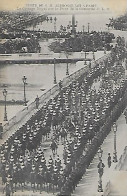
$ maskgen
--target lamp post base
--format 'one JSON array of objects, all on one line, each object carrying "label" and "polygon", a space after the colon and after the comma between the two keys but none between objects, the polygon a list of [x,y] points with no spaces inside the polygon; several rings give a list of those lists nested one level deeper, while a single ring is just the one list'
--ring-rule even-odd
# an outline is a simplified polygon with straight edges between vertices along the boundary
[{"label": "lamp post base", "polygon": [[98,192],[103,192],[102,183],[101,176],[98,182]]},{"label": "lamp post base", "polygon": [[4,121],[8,121],[7,116],[7,114],[5,114],[4,119]]},{"label": "lamp post base", "polygon": [[24,102],[24,106],[27,106],[27,104],[28,103]]},{"label": "lamp post base", "polygon": [[88,62],[84,61],[84,65],[87,65],[87,63]]},{"label": "lamp post base", "polygon": [[54,84],[57,84],[56,80],[54,80]]},{"label": "lamp post base", "polygon": [[67,75],[69,75],[69,71],[67,69],[66,74]]},{"label": "lamp post base", "polygon": [[98,188],[98,192],[103,192],[102,185],[103,184],[100,185],[99,183]]},{"label": "lamp post base", "polygon": [[117,157],[117,152],[114,152],[113,155],[113,161],[114,163],[118,162]]}]

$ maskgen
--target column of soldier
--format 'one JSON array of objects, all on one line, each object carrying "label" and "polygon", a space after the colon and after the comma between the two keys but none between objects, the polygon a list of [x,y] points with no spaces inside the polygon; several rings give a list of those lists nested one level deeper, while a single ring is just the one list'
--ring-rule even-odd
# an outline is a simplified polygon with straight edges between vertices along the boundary
[{"label": "column of soldier", "polygon": [[[4,192],[14,192],[20,190],[27,190],[40,191],[40,193],[43,191],[61,191],[64,183],[68,178],[71,171],[75,169],[76,165],[86,146],[90,145],[92,140],[97,133],[101,125],[102,125],[121,95],[125,80],[120,79],[123,73],[124,75],[124,69],[120,65],[124,57],[124,48],[117,46],[116,47],[110,58],[99,64],[95,64],[95,67],[89,69],[88,73],[79,77],[78,81],[73,81],[70,85],[60,91],[59,95],[52,99],[41,108],[29,121],[7,140],[1,148],[1,169],[2,181],[4,185]],[[53,153],[50,157],[48,161],[46,160],[42,145],[47,138],[51,139],[51,144],[50,146]],[[118,86],[114,88],[111,81],[104,79],[107,73],[116,83],[118,75],[118,68],[121,72],[118,79],[123,81]],[[60,153],[64,156],[61,159],[57,154],[57,150],[59,147],[59,136],[63,142],[64,150]],[[100,82],[100,86],[99,90],[93,89],[93,84],[97,77]],[[119,61],[119,66],[114,62]],[[64,164],[62,164],[62,159],[64,160]]]}]

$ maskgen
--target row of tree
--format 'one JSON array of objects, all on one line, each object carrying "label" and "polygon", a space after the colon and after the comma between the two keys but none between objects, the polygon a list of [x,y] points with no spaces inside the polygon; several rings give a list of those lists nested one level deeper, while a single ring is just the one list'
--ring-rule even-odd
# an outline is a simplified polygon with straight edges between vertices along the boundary
[{"label": "row of tree", "polygon": [[75,37],[70,36],[69,38],[65,39],[65,41],[61,43],[59,42],[54,42],[49,46],[51,50],[53,50],[55,52],[59,52],[63,51],[70,52],[78,52],[83,51],[87,52],[94,51],[94,52],[98,50],[110,50],[112,46],[110,45],[113,39],[115,38],[113,34],[112,33],[102,32],[94,32],[96,31],[89,33],[78,34],[77,33]]}]

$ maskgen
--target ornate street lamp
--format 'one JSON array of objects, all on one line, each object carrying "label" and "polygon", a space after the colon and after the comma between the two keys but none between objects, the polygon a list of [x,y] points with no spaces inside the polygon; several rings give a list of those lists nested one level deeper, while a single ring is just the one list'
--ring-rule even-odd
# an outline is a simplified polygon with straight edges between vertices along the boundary
[{"label": "ornate street lamp", "polygon": [[66,75],[69,75],[69,71],[68,62],[68,54],[66,54],[67,60],[67,64],[66,71]]},{"label": "ornate street lamp", "polygon": [[85,26],[83,24],[82,28],[83,26],[83,34],[85,30]]},{"label": "ornate street lamp", "polygon": [[106,54],[106,44],[104,44],[104,54]]},{"label": "ornate street lamp", "polygon": [[113,124],[114,138],[114,149],[113,158],[113,162],[116,163],[117,161],[117,157],[116,144],[116,136],[117,128],[117,124],[115,123]]},{"label": "ornate street lamp", "polygon": [[56,81],[56,65],[55,61],[56,59],[54,57],[54,84],[58,83]]},{"label": "ornate street lamp", "polygon": [[55,16],[54,21],[54,30],[56,33],[56,22],[57,18]]},{"label": "ornate street lamp", "polygon": [[3,94],[5,102],[5,110],[4,117],[4,121],[9,121],[7,120],[7,116],[6,103],[7,91],[5,88],[3,91]]},{"label": "ornate street lamp", "polygon": [[67,60],[66,73],[66,75],[69,75],[69,70],[68,63],[69,51],[69,47],[67,45],[65,48],[65,53]]},{"label": "ornate street lamp", "polygon": [[100,147],[97,153],[98,153],[99,162],[98,167],[99,180],[98,183],[98,192],[103,192],[102,183],[102,179],[104,164],[102,162],[102,158],[103,150],[100,148],[102,147]]},{"label": "ornate street lamp", "polygon": [[93,53],[92,51],[93,55],[93,60],[95,60],[95,55],[94,51],[95,47],[94,49],[95,44],[94,46],[94,40],[93,43]]},{"label": "ornate street lamp", "polygon": [[23,79],[24,89],[24,105],[27,106],[26,99],[26,84],[27,84],[26,80],[27,80],[26,76],[23,76],[22,81]]},{"label": "ornate street lamp", "polygon": [[87,55],[85,50],[85,58],[84,65],[87,65],[86,59],[86,55]]},{"label": "ornate street lamp", "polygon": [[85,57],[84,61],[84,65],[87,65],[86,60],[86,54],[87,56],[86,51],[86,46],[84,44],[84,53]]},{"label": "ornate street lamp", "polygon": [[54,30],[56,33],[56,22],[54,22]]},{"label": "ornate street lamp", "polygon": [[69,76],[69,72],[68,61],[68,57],[69,55],[66,51],[65,55],[66,53],[67,60],[67,64],[66,71],[66,75]]},{"label": "ornate street lamp", "polygon": [[90,27],[90,23],[88,23],[88,32],[89,34]]}]

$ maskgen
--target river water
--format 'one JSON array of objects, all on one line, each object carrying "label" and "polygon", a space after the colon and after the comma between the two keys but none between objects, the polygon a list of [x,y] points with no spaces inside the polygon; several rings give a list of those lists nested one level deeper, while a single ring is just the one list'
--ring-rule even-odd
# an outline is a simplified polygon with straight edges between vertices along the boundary
[{"label": "river water", "polygon": [[[13,64],[9,65],[0,65],[0,100],[3,100],[3,97],[2,92],[5,86],[8,92],[7,96],[7,100],[23,100],[23,86],[22,77],[25,75],[27,78],[26,94],[27,100],[30,100],[34,98],[38,95],[42,95],[42,90],[40,89],[46,89],[52,86],[53,84],[53,65],[51,64],[47,65],[43,64],[44,65],[38,64],[30,64],[32,65],[24,64],[23,65],[17,64]],[[84,31],[87,31],[87,27],[88,21],[90,24],[90,31],[93,30],[107,30],[105,23],[106,24],[107,23],[110,16],[106,14],[100,15],[90,14],[92,15],[77,15],[75,16],[78,23],[77,27],[77,31],[81,31],[84,24],[85,28]],[[57,30],[60,28],[61,22],[63,26],[67,26],[71,20],[72,16],[70,15],[56,15],[57,18],[56,25]],[[66,64],[56,64],[56,72],[57,82],[61,79],[66,76]],[[9,106],[11,105],[7,106],[8,118],[9,119],[15,115],[19,110],[23,108],[23,106],[19,105],[20,106],[14,105]],[[40,29],[47,30],[53,30],[54,26],[54,23],[49,22],[47,23],[46,21],[36,26],[36,30]],[[41,53],[47,54],[51,53],[50,52],[48,48],[48,45],[51,40],[48,41],[44,40],[45,41],[41,41]],[[81,67],[76,67],[76,64],[69,64],[69,72],[71,73],[80,68]],[[0,105],[0,122],[4,121],[3,120],[4,112],[4,105]],[[52,16],[54,19],[55,15]],[[32,26],[30,29],[33,28]]]},{"label": "river water", "polygon": [[[105,25],[109,22],[109,18],[112,17],[112,14],[102,13],[94,14],[81,14],[75,15],[75,19],[78,23],[77,24],[77,28],[76,26],[77,31],[83,31],[83,24],[84,26],[84,31],[87,31],[88,29],[88,23],[90,23],[90,31],[94,30],[99,31],[105,31],[107,30],[107,26]],[[62,26],[67,27],[68,24],[69,26],[69,21],[70,23],[72,19],[72,15],[48,15],[49,19],[52,17],[52,23],[50,20],[48,21],[49,22],[45,21],[42,23],[41,23],[34,28],[34,30],[39,30],[54,31],[54,20],[55,16],[57,18],[56,23],[56,31],[58,31],[59,30],[61,25],[64,25]],[[27,29],[33,29],[33,27],[31,27]]]}]

